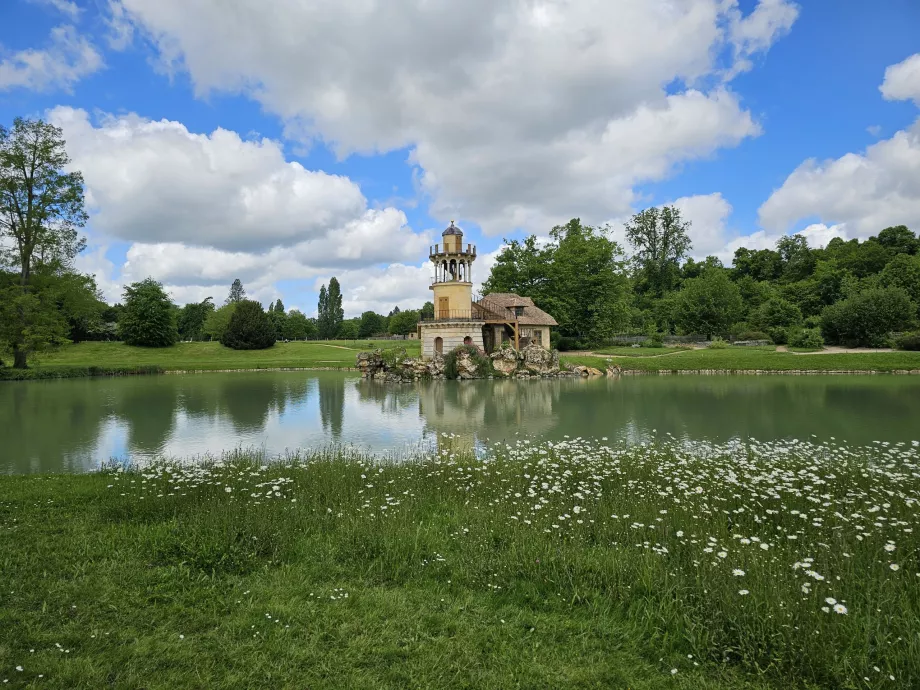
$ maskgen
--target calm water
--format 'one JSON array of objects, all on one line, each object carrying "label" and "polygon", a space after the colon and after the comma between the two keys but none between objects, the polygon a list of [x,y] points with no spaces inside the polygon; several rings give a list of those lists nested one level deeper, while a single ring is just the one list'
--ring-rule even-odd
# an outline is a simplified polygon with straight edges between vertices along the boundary
[{"label": "calm water", "polygon": [[273,455],[291,449],[346,443],[373,451],[402,450],[435,441],[442,432],[457,434],[466,445],[516,437],[558,439],[566,435],[643,440],[655,433],[718,441],[749,437],[760,439],[831,437],[859,444],[876,440],[905,441],[920,439],[920,377],[876,376],[813,377],[767,376],[645,376],[587,380],[436,382],[414,385],[379,384],[339,372],[276,372],[185,375],[0,383],[0,473],[86,472],[108,458],[146,458],[163,455],[185,457],[256,445]]}]

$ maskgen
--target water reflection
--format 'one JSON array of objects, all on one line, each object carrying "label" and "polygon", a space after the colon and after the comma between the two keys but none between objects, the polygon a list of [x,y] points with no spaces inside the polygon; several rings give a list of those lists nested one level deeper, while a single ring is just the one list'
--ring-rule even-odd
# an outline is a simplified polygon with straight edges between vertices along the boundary
[{"label": "water reflection", "polygon": [[0,384],[0,472],[83,471],[110,457],[186,456],[259,445],[272,455],[290,449],[346,443],[378,452],[416,446],[421,441],[442,443],[446,433],[451,448],[474,448],[488,440],[559,438],[568,435],[642,440],[654,433],[722,441],[735,437],[780,438],[834,437],[860,444],[875,440],[906,441],[920,437],[920,378],[887,376],[863,377],[745,377],[657,376],[588,380],[437,382],[417,384],[383,384],[336,372],[271,372],[14,383]]}]

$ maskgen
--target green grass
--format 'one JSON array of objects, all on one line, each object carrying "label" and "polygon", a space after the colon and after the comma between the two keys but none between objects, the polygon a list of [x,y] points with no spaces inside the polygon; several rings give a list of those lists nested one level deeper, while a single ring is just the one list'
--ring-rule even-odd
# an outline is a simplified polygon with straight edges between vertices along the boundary
[{"label": "green grass", "polygon": [[317,341],[277,343],[272,347],[264,350],[239,351],[227,348],[216,342],[181,343],[167,348],[146,348],[134,347],[118,342],[86,342],[64,346],[42,354],[30,365],[39,370],[60,367],[87,367],[91,366],[124,367],[158,366],[165,370],[204,370],[282,368],[354,368],[356,354],[363,349],[405,347],[411,355],[418,355],[420,345],[418,340],[401,341]]},{"label": "green grass", "polygon": [[[683,447],[665,442],[645,447],[611,448],[585,441],[497,448],[487,462],[452,453],[445,437],[441,455],[393,465],[331,453],[265,467],[243,453],[211,466],[163,464],[147,470],[72,476],[0,477],[0,677],[25,686],[64,688],[306,687],[313,688],[862,688],[867,675],[873,687],[912,688],[920,677],[918,488],[917,448],[850,449],[806,444]],[[847,614],[821,611],[829,595],[846,604]]]},{"label": "green grass", "polygon": [[870,371],[885,372],[920,369],[920,352],[895,351],[891,352],[833,353],[808,356],[802,356],[789,352],[776,352],[775,348],[731,347],[724,349],[702,349],[679,352],[663,357],[627,357],[612,355],[596,357],[582,355],[561,357],[563,363],[580,364],[602,368],[601,364],[609,360],[626,370],[657,372],[661,371],[740,370],[791,371],[797,370],[820,371]]}]

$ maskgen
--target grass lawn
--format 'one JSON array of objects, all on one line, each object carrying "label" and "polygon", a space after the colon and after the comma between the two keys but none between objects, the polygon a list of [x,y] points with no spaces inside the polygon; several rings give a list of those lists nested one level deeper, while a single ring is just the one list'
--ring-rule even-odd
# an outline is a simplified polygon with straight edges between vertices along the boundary
[{"label": "grass lawn", "polygon": [[344,368],[355,367],[355,355],[362,350],[379,348],[405,347],[410,355],[418,355],[420,346],[418,340],[386,341],[301,341],[276,344],[272,347],[264,350],[237,351],[226,347],[217,342],[202,342],[182,343],[166,348],[143,348],[129,346],[119,342],[86,342],[64,346],[40,355],[34,365],[38,368],[102,366],[113,367],[159,366],[166,370],[196,370],[307,367]]},{"label": "grass lawn", "polygon": [[900,370],[920,370],[920,352],[909,351],[819,354],[804,356],[788,352],[776,352],[774,348],[737,347],[739,348],[687,350],[662,357],[628,357],[613,355],[598,357],[579,355],[561,357],[564,363],[583,364],[600,368],[608,359],[626,370],[649,371],[726,370],[751,370],[866,371],[890,372]]},{"label": "grass lawn", "polygon": [[613,355],[635,357],[646,357],[677,353],[686,351],[689,348],[672,347],[650,348],[649,347],[643,348],[642,347],[636,348],[618,346],[620,347],[611,347],[596,349],[592,352],[605,355]]},{"label": "grass lawn", "polygon": [[446,437],[438,455],[396,465],[329,454],[270,466],[240,454],[211,465],[170,465],[76,476],[0,476],[0,679],[21,687],[82,688],[627,688],[643,689],[916,688],[920,679],[920,587],[920,453],[915,446],[856,448],[795,443],[686,447],[678,442],[615,448],[585,440],[497,447],[484,461],[452,453]]}]

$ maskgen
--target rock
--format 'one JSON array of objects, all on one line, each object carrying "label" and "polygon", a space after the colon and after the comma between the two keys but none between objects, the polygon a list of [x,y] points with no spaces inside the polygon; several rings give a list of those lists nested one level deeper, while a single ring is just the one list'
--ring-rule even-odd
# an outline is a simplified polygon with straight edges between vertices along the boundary
[{"label": "rock", "polygon": [[492,362],[492,366],[495,371],[507,376],[512,374],[518,369],[518,363],[519,353],[512,348],[508,347],[497,350],[490,355]]},{"label": "rock", "polygon": [[586,376],[587,374],[588,367],[583,365],[573,366],[572,371],[579,376]]},{"label": "rock", "polygon": [[558,352],[545,349],[534,343],[533,343],[522,349],[520,354],[524,367],[530,371],[539,374],[544,374],[557,373],[559,369],[559,359]]},{"label": "rock", "polygon": [[586,373],[587,376],[603,376],[604,372],[596,368],[592,367],[588,367]]},{"label": "rock", "polygon": [[609,377],[614,376],[618,376],[622,373],[622,369],[617,365],[608,365],[606,369],[606,375]]}]

